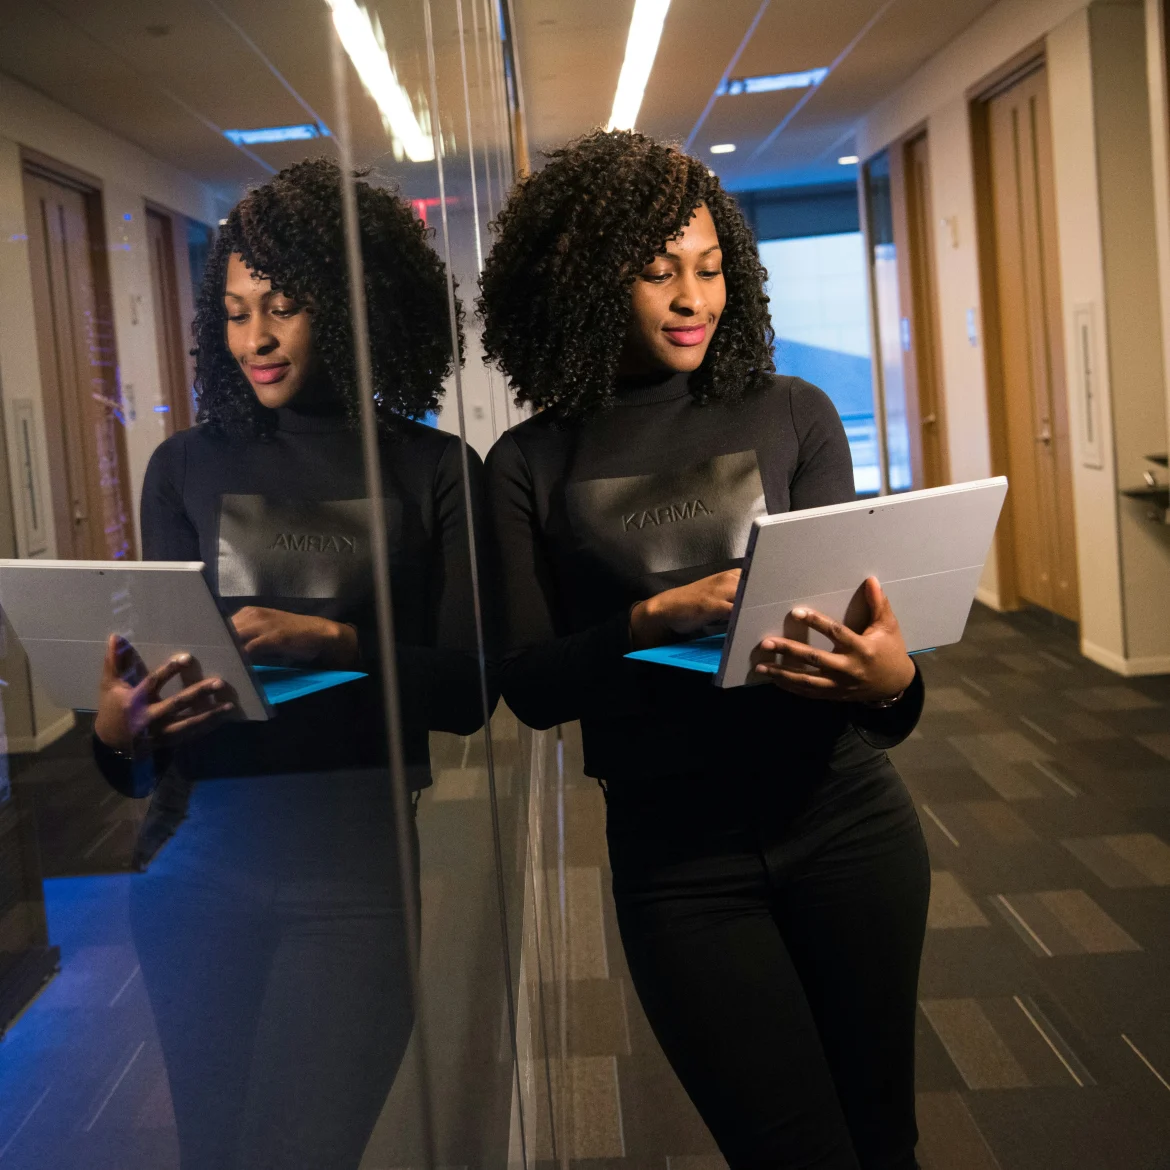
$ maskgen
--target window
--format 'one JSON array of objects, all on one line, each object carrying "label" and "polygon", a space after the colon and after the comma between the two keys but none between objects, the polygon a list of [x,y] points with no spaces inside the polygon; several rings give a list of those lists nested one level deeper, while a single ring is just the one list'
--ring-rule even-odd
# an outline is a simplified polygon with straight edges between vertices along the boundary
[{"label": "window", "polygon": [[774,333],[777,371],[803,378],[827,392],[842,418],[851,449],[856,492],[875,495],[880,490],[880,461],[874,407],[865,249],[860,231],[763,241],[760,245],[760,256],[769,273],[768,289]]}]

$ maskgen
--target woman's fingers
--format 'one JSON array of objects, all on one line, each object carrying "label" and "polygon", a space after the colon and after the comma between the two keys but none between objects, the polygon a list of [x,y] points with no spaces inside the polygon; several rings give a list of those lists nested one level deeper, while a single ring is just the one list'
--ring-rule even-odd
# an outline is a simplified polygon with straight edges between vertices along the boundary
[{"label": "woman's fingers", "polygon": [[138,696],[152,702],[156,699],[163,686],[172,678],[191,667],[193,660],[189,653],[184,652],[174,655],[159,666],[147,673],[145,677],[137,686]]},{"label": "woman's fingers", "polygon": [[208,730],[208,725],[222,721],[233,711],[235,704],[229,700],[215,706],[171,722],[157,734],[157,738],[167,744],[173,743],[198,729]]},{"label": "woman's fingers", "polygon": [[818,611],[798,606],[791,611],[791,616],[797,621],[822,634],[830,639],[836,647],[855,649],[861,646],[862,642],[861,636],[848,628],[842,623],[826,616]]},{"label": "woman's fingers", "polygon": [[176,694],[151,705],[147,713],[148,722],[151,727],[165,724],[184,715],[188,709],[200,706],[204,706],[220,697],[220,692],[226,692],[227,688],[221,679],[213,678],[201,681],[180,691]]},{"label": "woman's fingers", "polygon": [[[804,643],[782,638],[768,638],[762,642],[756,653],[771,656],[778,654],[823,672],[829,672],[856,677],[858,670],[856,661],[847,655],[821,649]],[[773,665],[764,659],[763,665]]]},{"label": "woman's fingers", "polygon": [[854,697],[853,687],[843,684],[837,679],[774,667],[763,670],[770,682],[788,691],[805,697],[831,700],[852,701]]}]

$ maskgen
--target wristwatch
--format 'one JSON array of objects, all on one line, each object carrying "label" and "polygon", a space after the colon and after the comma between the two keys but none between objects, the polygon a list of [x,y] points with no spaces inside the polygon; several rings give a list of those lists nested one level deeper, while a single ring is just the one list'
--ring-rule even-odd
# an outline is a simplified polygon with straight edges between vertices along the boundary
[{"label": "wristwatch", "polygon": [[894,696],[881,700],[869,701],[865,705],[873,709],[887,709],[898,703],[906,693],[905,688]]}]

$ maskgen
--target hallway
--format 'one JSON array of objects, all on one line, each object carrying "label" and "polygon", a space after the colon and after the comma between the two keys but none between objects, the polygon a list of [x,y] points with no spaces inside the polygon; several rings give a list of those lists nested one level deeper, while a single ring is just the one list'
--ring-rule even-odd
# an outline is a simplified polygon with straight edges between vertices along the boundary
[{"label": "hallway", "polygon": [[[1161,1170],[1170,1165],[1170,936],[1170,681],[1121,680],[1080,657],[1071,634],[1032,614],[997,615],[977,605],[963,642],[920,659],[928,684],[927,712],[914,736],[893,754],[919,808],[932,857],[933,889],[918,1020],[919,1158],[924,1170]],[[717,1170],[722,1161],[654,1043],[625,973],[605,872],[603,803],[596,785],[580,776],[577,740],[566,734],[566,856],[570,930],[568,1143],[573,1164],[593,1170]],[[595,912],[598,871],[602,876],[601,921]]]}]

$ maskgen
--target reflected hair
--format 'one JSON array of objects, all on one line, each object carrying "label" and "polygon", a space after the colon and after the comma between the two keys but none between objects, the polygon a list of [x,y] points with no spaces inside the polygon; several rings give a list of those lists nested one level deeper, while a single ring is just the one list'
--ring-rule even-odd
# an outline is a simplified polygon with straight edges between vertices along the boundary
[{"label": "reflected hair", "polygon": [[708,207],[720,239],[727,304],[700,368],[689,378],[690,391],[700,401],[735,400],[756,387],[774,368],[765,271],[754,238],[737,204],[703,162],[638,132],[597,130],[547,154],[547,165],[519,181],[493,225],[497,238],[481,276],[478,308],[484,323],[483,343],[487,359],[504,370],[518,402],[556,411],[565,419],[582,419],[613,404],[619,362],[631,317],[631,287],[637,275],[683,231],[700,205]]},{"label": "reflected hair", "polygon": [[[359,424],[359,405],[341,199],[342,172],[334,161],[320,158],[298,162],[253,190],[227,215],[212,246],[197,298],[194,328],[198,421],[217,433],[238,437],[262,437],[275,427],[275,413],[262,406],[226,344],[224,293],[229,257],[238,253],[252,273],[271,281],[273,288],[311,310],[313,350],[353,425]],[[429,231],[397,193],[360,180],[366,172],[357,172],[354,183],[362,252],[376,415],[384,428],[392,430],[395,418],[420,418],[438,409],[444,380],[452,370],[453,358],[444,265],[428,242]]]}]

